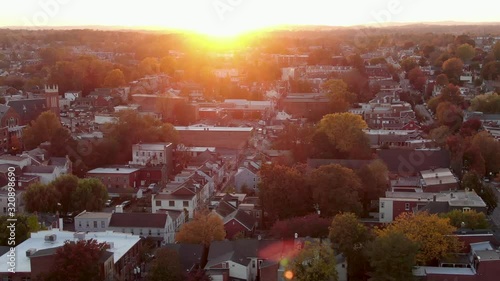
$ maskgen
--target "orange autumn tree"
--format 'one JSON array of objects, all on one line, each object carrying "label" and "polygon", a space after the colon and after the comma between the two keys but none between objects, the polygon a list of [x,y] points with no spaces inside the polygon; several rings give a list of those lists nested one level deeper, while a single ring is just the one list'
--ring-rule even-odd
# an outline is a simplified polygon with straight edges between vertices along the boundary
[{"label": "orange autumn tree", "polygon": [[397,217],[395,221],[387,227],[383,229],[377,229],[376,234],[380,237],[384,237],[395,232],[404,234],[410,240],[417,243],[420,247],[416,256],[416,260],[419,265],[425,265],[444,257],[450,254],[459,252],[463,246],[453,232],[457,229],[450,224],[449,218],[442,218],[434,214],[429,214],[425,212],[416,214],[410,213],[404,213]]},{"label": "orange autumn tree", "polygon": [[201,211],[194,216],[194,219],[182,225],[179,232],[176,235],[176,241],[180,243],[197,244],[201,244],[206,247],[209,247],[212,241],[219,241],[224,240],[226,234],[225,231],[223,222],[221,218],[217,215],[206,210]]}]

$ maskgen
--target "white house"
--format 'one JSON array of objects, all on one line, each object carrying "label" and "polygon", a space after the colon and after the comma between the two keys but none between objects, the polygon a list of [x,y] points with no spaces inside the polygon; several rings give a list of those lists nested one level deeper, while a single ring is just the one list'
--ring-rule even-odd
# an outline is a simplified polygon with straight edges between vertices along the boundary
[{"label": "white house", "polygon": [[116,212],[111,215],[108,229],[115,232],[130,233],[134,235],[138,235],[144,237],[151,237],[158,241],[158,244],[173,243],[175,242],[175,231],[176,229],[171,216],[167,212],[161,213],[122,213]]},{"label": "white house", "polygon": [[24,167],[23,172],[24,175],[27,175],[38,176],[40,180],[40,183],[45,184],[47,184],[55,180],[56,178],[65,173],[64,168],[59,166],[51,165],[47,165],[49,166],[28,166]]},{"label": "white house", "polygon": [[137,144],[134,144],[132,148],[132,160],[129,164],[136,165],[143,165],[143,166],[148,164],[153,165],[166,165],[171,167],[172,163],[172,143],[141,143]]},{"label": "white house", "polygon": [[238,168],[238,170],[234,177],[235,182],[235,186],[238,192],[241,192],[242,187],[245,186],[252,189],[256,190],[259,182],[260,182],[260,178],[259,173],[260,165],[252,161],[244,163],[246,164],[242,167]]},{"label": "white house", "polygon": [[111,218],[112,213],[96,212],[90,212],[84,211],[74,217],[74,223],[75,231],[80,232],[85,232],[89,231],[96,232],[102,232],[108,230],[109,223]]}]

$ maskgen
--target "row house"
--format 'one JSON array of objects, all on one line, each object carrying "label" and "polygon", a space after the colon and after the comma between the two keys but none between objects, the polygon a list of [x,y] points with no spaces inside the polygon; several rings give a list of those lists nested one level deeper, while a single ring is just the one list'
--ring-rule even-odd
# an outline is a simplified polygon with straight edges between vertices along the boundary
[{"label": "row house", "polygon": [[439,266],[418,266],[413,269],[413,274],[418,280],[429,281],[465,280],[468,281],[497,281],[500,273],[500,254],[497,245],[486,240],[468,244],[470,250],[466,253],[453,256],[452,259],[440,261]]},{"label": "row house", "polygon": [[430,213],[446,213],[456,209],[465,212],[472,210],[485,213],[487,209],[484,201],[473,191],[451,191],[438,193],[426,192],[393,192],[387,191],[385,197],[379,198],[379,221],[385,223],[390,223],[403,213],[415,213],[421,211],[427,211]]},{"label": "row house", "polygon": [[174,243],[174,236],[176,228],[172,217],[167,212],[159,213],[123,213],[121,209],[117,208],[116,212],[112,213],[92,212],[83,211],[75,217],[74,222],[75,231],[80,232],[100,232],[111,231],[125,233],[129,233],[133,235],[139,235],[143,237],[150,237],[157,241],[158,247],[163,243]]},{"label": "row house", "polygon": [[112,197],[118,197],[122,194],[127,193],[135,193],[135,189],[139,188],[141,183],[139,175],[140,175],[140,168],[125,167],[121,166],[119,167],[108,167],[98,168],[88,171],[86,177],[91,178],[97,178],[107,187],[109,195]]},{"label": "row house", "polygon": [[[180,184],[175,190],[171,191],[163,191],[157,194],[153,194],[151,198],[152,202],[152,213],[156,213],[161,210],[174,211],[181,211],[187,213],[188,218],[193,218],[197,210],[201,207],[199,204],[199,197],[198,191],[195,186],[190,186],[190,182],[185,182],[187,183]],[[166,189],[168,190],[168,186]]]},{"label": "row house", "polygon": [[[74,242],[93,239],[100,243],[105,243],[106,250],[99,261],[99,267],[105,277],[105,280],[121,281],[128,280],[132,280],[134,276],[134,269],[140,266],[141,238],[137,235],[109,232],[74,232],[64,231],[57,229],[45,231],[40,231],[35,233],[31,233],[31,237],[26,240],[22,243],[16,246],[16,272],[13,274],[9,272],[7,267],[0,268],[0,279],[5,280],[21,281],[24,280],[34,280],[38,278],[40,273],[48,273],[54,263],[55,254],[57,249],[63,246],[67,241]],[[4,255],[0,256],[0,260],[3,264],[7,264],[9,257],[7,252]]]}]

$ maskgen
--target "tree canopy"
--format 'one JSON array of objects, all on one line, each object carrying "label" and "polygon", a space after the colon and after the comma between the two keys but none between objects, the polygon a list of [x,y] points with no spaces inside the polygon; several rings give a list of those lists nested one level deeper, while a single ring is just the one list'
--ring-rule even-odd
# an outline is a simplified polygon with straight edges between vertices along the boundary
[{"label": "tree canopy", "polygon": [[148,276],[148,280],[153,281],[181,281],[185,280],[182,270],[182,266],[177,251],[171,249],[165,248],[159,248],[155,254],[155,258],[152,263]]},{"label": "tree canopy", "polygon": [[35,183],[29,186],[23,196],[26,206],[27,212],[46,212],[53,213],[57,212],[90,211],[101,211],[104,207],[105,202],[108,198],[107,188],[98,179],[90,178],[80,179],[73,175],[63,175],[48,184]]},{"label": "tree canopy", "polygon": [[467,212],[462,212],[464,211],[456,209],[447,213],[441,214],[441,216],[450,219],[450,224],[457,228],[478,229],[486,229],[490,227],[485,214],[481,212],[476,212],[475,210],[471,210]]},{"label": "tree canopy", "polygon": [[471,104],[470,109],[473,111],[478,111],[482,112],[486,114],[496,114],[500,113],[500,95],[496,93],[492,93],[494,94],[485,94],[476,96],[471,100]]},{"label": "tree canopy", "polygon": [[205,247],[209,248],[211,241],[220,241],[224,239],[226,234],[222,220],[216,214],[206,211],[201,211],[194,215],[194,219],[182,225],[179,231],[176,235],[176,241],[180,243],[197,244],[201,244]]},{"label": "tree canopy", "polygon": [[367,245],[370,239],[370,234],[367,228],[361,223],[356,215],[352,213],[343,213],[335,216],[332,221],[329,233],[329,238],[335,248],[346,257],[347,260],[348,274],[350,278],[364,274],[362,269],[367,262],[366,257],[363,250]]},{"label": "tree canopy", "polygon": [[270,222],[305,215],[313,211],[313,205],[310,193],[309,188],[303,175],[297,168],[274,164],[266,164],[261,167],[260,174],[261,180],[259,184],[259,196],[262,206],[266,213]]},{"label": "tree canopy", "polygon": [[368,138],[362,130],[368,127],[364,120],[358,115],[350,113],[336,113],[325,115],[318,124],[318,132],[326,134],[331,145],[332,145],[341,152],[348,154],[352,158],[359,159],[367,156],[369,148],[369,143]]},{"label": "tree canopy", "polygon": [[329,216],[333,216],[340,212],[351,212],[359,214],[362,210],[362,206],[360,202],[359,193],[361,189],[361,181],[353,170],[350,169],[337,164],[331,164],[333,165],[322,166],[314,170],[310,175],[311,190],[314,202],[319,205],[319,208],[324,215]]},{"label": "tree canopy", "polygon": [[316,281],[320,280],[329,281],[337,281],[338,277],[336,269],[336,261],[334,252],[331,247],[325,244],[306,242],[304,247],[292,261],[290,269],[293,275],[293,280],[302,281]]},{"label": "tree canopy", "polygon": [[410,240],[419,245],[419,250],[416,256],[416,260],[419,265],[426,265],[431,263],[452,253],[458,253],[461,248],[461,244],[456,236],[452,235],[456,228],[450,224],[449,218],[441,218],[436,215],[431,215],[425,212],[416,214],[410,213],[404,213],[397,217],[395,221],[384,229],[377,229],[376,234],[380,237],[385,237],[393,233],[402,233]]},{"label": "tree canopy", "polygon": [[404,234],[397,232],[389,232],[387,235],[379,236],[368,246],[367,251],[369,258],[371,267],[373,268],[373,281],[400,280],[412,280],[413,276],[412,269],[416,262],[416,255],[418,251],[418,244],[415,242],[407,238]]},{"label": "tree canopy", "polygon": [[31,124],[24,129],[23,134],[23,142],[27,149],[31,149],[36,148],[40,144],[44,142],[49,141],[55,136],[58,131],[62,126],[57,116],[51,111],[45,111],[38,116]]}]

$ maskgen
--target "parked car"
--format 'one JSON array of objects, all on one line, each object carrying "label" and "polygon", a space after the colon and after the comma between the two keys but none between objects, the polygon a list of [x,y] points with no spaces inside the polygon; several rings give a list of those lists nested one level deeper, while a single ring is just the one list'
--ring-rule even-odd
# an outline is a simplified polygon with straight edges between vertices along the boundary
[{"label": "parked car", "polygon": [[112,200],[110,199],[106,201],[105,204],[106,207],[110,207],[112,204]]}]

